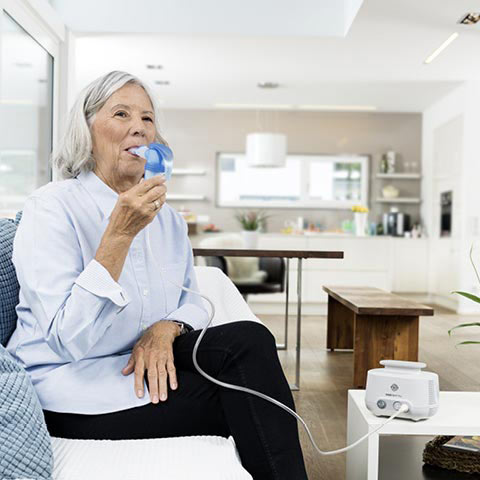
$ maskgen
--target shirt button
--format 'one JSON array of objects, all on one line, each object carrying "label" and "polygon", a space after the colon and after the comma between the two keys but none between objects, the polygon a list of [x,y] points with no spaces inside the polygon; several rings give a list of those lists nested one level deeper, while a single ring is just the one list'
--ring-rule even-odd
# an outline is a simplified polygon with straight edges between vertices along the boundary
[{"label": "shirt button", "polygon": [[148,295],[149,291],[148,289],[144,289],[143,291],[143,295],[146,296]]}]

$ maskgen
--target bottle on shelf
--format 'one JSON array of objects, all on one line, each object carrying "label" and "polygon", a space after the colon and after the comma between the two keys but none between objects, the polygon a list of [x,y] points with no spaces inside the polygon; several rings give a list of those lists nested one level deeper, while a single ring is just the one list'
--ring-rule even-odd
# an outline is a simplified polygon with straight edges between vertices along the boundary
[{"label": "bottle on shelf", "polygon": [[387,164],[387,172],[385,173],[391,174],[395,173],[395,171],[396,153],[392,150],[388,150],[386,154]]},{"label": "bottle on shelf", "polygon": [[380,165],[380,173],[382,174],[386,174],[388,169],[388,164],[386,154],[384,154],[386,153],[382,154]]}]

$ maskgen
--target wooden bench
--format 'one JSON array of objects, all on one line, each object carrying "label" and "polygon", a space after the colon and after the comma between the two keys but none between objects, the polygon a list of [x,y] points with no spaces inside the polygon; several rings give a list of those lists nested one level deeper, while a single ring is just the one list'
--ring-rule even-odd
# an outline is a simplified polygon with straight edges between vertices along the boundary
[{"label": "wooden bench", "polygon": [[418,361],[419,316],[431,316],[435,313],[431,307],[425,306],[376,288],[364,287],[350,287],[324,286],[323,289],[328,295],[327,348],[332,351],[336,349],[354,349],[354,367],[353,384],[355,388],[364,388],[366,384],[367,370],[374,368],[378,368],[380,359],[388,359]]}]

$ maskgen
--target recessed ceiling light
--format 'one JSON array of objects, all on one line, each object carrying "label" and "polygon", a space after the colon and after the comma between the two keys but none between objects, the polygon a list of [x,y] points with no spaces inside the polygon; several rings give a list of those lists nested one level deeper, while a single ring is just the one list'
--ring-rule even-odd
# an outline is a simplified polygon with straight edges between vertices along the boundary
[{"label": "recessed ceiling light", "polygon": [[155,83],[157,85],[165,86],[170,85],[170,81],[166,80],[156,80]]},{"label": "recessed ceiling light", "polygon": [[279,109],[286,110],[294,108],[292,105],[282,104],[250,104],[228,103],[219,103],[214,105],[215,108],[222,109],[240,109],[263,110],[269,110],[267,109],[275,110]]},{"label": "recessed ceiling light", "polygon": [[163,69],[163,66],[158,64],[147,64],[146,67],[148,69],[155,70],[159,70]]},{"label": "recessed ceiling light", "polygon": [[300,110],[335,111],[373,111],[377,110],[377,106],[363,105],[301,105],[298,107]]},{"label": "recessed ceiling light", "polygon": [[279,83],[275,82],[260,82],[256,84],[259,88],[266,89],[274,89],[279,87]]},{"label": "recessed ceiling light", "polygon": [[480,13],[468,13],[463,16],[460,19],[457,23],[465,25],[470,25],[475,24],[480,21]]},{"label": "recessed ceiling light", "polygon": [[431,63],[442,51],[456,39],[459,35],[457,32],[455,32],[446,39],[433,53],[424,60],[424,63],[427,64]]}]

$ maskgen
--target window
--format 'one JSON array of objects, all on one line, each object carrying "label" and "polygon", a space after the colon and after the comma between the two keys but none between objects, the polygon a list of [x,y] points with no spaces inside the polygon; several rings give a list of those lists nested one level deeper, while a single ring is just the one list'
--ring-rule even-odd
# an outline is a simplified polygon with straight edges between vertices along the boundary
[{"label": "window", "polygon": [[52,56],[45,50],[4,11],[0,19],[1,50],[0,55],[0,216],[12,216],[23,207],[25,200],[32,191],[51,180],[51,171],[49,164],[52,142],[53,62]]},{"label": "window", "polygon": [[349,208],[356,204],[366,205],[368,201],[368,156],[354,155],[288,155],[285,167],[275,168],[248,167],[245,154],[227,153],[219,153],[217,160],[217,205],[221,207],[252,207],[267,208],[271,207],[294,208]]}]

